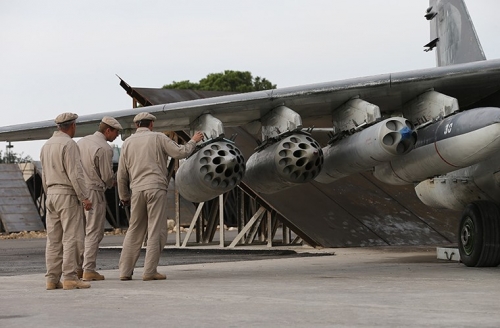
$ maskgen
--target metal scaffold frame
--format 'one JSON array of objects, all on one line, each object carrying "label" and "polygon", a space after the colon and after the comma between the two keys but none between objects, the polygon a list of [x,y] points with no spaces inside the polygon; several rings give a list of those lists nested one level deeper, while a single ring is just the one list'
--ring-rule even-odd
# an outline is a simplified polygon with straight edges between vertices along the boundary
[{"label": "metal scaffold frame", "polygon": [[[279,220],[276,211],[265,206],[245,192],[244,188],[238,186],[235,190],[221,195],[210,202],[203,202],[198,204],[187,231],[183,239],[180,233],[180,228],[176,232],[176,241],[175,245],[178,247],[187,247],[189,244],[198,246],[203,245],[214,244],[213,240],[217,227],[219,230],[219,247],[233,248],[237,246],[256,244],[265,244],[268,248],[278,244],[283,245],[298,245],[303,242],[302,238],[293,234],[292,230]],[[224,218],[224,210],[227,199],[234,195],[238,206],[237,224],[238,234],[232,241],[226,241]],[[275,238],[280,225],[282,228],[282,239],[279,241]],[[205,206],[209,208],[208,214],[204,219],[202,211]],[[195,242],[189,242],[194,231],[196,234]],[[176,215],[176,225],[179,226],[180,222],[180,217]],[[176,191],[176,204],[179,196]],[[177,214],[181,213],[177,210]]]},{"label": "metal scaffold frame", "polygon": [[[174,193],[175,211],[175,247],[188,247],[188,244],[197,246],[214,245],[214,237],[217,229],[219,229],[219,247],[233,248],[238,245],[265,244],[270,247],[279,242],[275,238],[280,225],[282,229],[282,239],[278,244],[283,245],[299,245],[305,241],[293,232],[285,223],[280,214],[242,182],[237,188],[220,195],[214,199],[206,202],[198,203],[186,234],[183,239],[181,234],[180,203],[180,195],[176,186]],[[234,202],[237,209],[232,208],[236,215],[236,222],[238,234],[231,242],[226,242],[225,226],[224,222],[225,214],[225,208],[231,208]],[[168,132],[167,134],[173,141],[180,142],[189,140],[189,136],[181,131],[176,132]],[[179,166],[179,160],[171,159],[169,163],[167,179],[169,183]],[[195,242],[189,242],[194,231],[195,233]],[[310,246],[317,246],[311,240]]]}]

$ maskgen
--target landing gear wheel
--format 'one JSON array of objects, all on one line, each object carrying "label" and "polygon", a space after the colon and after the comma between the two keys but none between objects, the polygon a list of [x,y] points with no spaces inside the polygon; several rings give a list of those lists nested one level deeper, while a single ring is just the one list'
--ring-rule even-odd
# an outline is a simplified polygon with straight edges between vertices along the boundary
[{"label": "landing gear wheel", "polygon": [[458,242],[461,261],[467,266],[472,267],[492,267],[500,265],[500,209],[495,203],[487,201],[477,201],[468,205],[463,213],[460,225]]}]

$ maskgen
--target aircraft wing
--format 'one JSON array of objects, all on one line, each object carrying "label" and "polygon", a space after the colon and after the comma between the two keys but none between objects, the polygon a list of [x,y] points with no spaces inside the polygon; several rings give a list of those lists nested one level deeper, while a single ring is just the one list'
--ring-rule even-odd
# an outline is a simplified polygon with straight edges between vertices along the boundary
[{"label": "aircraft wing", "polygon": [[[189,129],[191,124],[202,115],[208,113],[220,120],[226,126],[239,126],[259,120],[272,110],[280,106],[286,106],[299,114],[303,121],[305,127],[332,128],[332,111],[353,98],[357,97],[380,107],[382,113],[399,112],[404,104],[430,89],[457,99],[462,110],[500,91],[500,60],[488,60],[456,65],[343,80],[270,90],[208,98],[147,107],[147,111],[156,116],[155,129],[159,131]],[[15,141],[42,140],[50,138],[55,128],[55,123],[51,120],[0,127],[0,141]],[[81,137],[95,132],[98,124],[103,116],[114,116],[125,129],[135,129],[132,119],[141,109],[127,109],[80,116],[77,121],[76,137]]]}]

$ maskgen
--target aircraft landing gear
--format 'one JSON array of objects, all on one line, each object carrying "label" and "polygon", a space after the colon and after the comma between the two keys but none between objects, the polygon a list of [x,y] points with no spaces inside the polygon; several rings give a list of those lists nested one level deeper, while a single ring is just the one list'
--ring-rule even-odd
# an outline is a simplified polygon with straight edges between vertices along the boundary
[{"label": "aircraft landing gear", "polygon": [[500,209],[495,203],[488,201],[475,201],[467,206],[463,212],[459,230],[458,243],[461,261],[467,266],[472,267],[494,267],[500,265]]}]

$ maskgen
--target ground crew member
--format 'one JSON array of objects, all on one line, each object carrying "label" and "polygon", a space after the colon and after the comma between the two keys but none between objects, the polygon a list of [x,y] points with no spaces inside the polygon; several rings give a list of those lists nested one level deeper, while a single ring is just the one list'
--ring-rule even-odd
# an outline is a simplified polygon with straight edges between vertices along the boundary
[{"label": "ground crew member", "polygon": [[105,116],[100,123],[98,131],[81,139],[77,142],[80,152],[83,171],[87,188],[89,192],[93,207],[92,211],[85,212],[85,243],[83,252],[80,258],[81,259],[79,271],[83,271],[82,277],[84,281],[101,280],[105,280],[104,276],[96,272],[96,260],[99,244],[103,238],[107,204],[105,197],[105,190],[112,187],[116,184],[115,175],[113,171],[113,150],[107,142],[111,142],[116,139],[122,127],[117,120],[109,116]]},{"label": "ground crew member", "polygon": [[[55,122],[59,130],[54,132],[52,137],[45,143],[41,150],[40,158],[42,165],[42,181],[46,196],[46,229],[47,233],[46,252],[46,290],[61,289],[89,288],[90,284],[77,278],[77,269],[79,260],[80,248],[83,244],[84,234],[83,226],[84,214],[82,207],[87,211],[92,210],[92,204],[85,184],[78,146],[73,139],[76,131],[76,120],[79,115],[72,113],[64,113],[57,116]],[[63,279],[60,283],[61,274]]]},{"label": "ground crew member", "polygon": [[168,156],[179,159],[187,157],[195,148],[196,143],[202,140],[204,135],[200,132],[196,132],[190,141],[184,145],[179,145],[168,137],[164,133],[152,132],[154,122],[156,117],[149,113],[143,112],[136,115],[133,120],[137,127],[136,133],[129,137],[123,144],[119,161],[117,180],[119,196],[122,203],[131,206],[131,213],[129,225],[124,241],[119,263],[120,275],[120,280],[131,280],[134,268],[140,254],[141,247],[147,231],[148,237],[144,266],[143,281],[166,279],[166,275],[157,272],[160,255],[165,245],[167,238],[167,164]]}]

